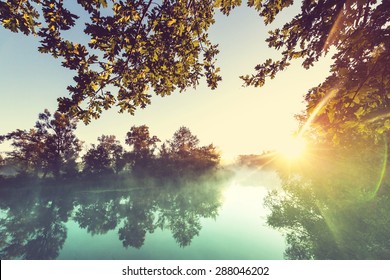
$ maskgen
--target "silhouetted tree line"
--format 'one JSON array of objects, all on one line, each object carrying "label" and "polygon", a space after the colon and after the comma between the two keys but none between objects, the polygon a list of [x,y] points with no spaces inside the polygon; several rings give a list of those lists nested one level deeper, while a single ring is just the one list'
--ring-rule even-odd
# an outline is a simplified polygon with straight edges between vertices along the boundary
[{"label": "silhouetted tree line", "polygon": [[264,151],[263,153],[259,155],[257,154],[239,155],[236,160],[236,165],[241,166],[243,166],[253,168],[265,168],[274,169],[277,165],[275,161],[277,153],[274,151]]},{"label": "silhouetted tree line", "polygon": [[43,178],[50,177],[57,179],[64,178],[75,178],[79,176],[113,175],[128,172],[138,176],[164,176],[197,174],[213,168],[219,164],[220,156],[215,146],[211,144],[206,146],[200,146],[198,138],[186,127],[180,127],[174,134],[172,139],[165,142],[159,148],[157,144],[162,141],[156,136],[151,136],[147,125],[132,126],[126,136],[125,142],[129,149],[124,148],[114,135],[103,135],[98,138],[98,145],[92,144],[84,155],[80,157],[83,142],[78,139],[75,134],[77,123],[75,119],[71,119],[66,115],[55,111],[53,115],[46,109],[43,113],[39,114],[39,119],[31,130],[17,130],[0,137],[0,143],[7,140],[11,142],[13,150],[6,153],[6,158],[0,158],[0,167],[7,178],[16,176],[23,177]]}]

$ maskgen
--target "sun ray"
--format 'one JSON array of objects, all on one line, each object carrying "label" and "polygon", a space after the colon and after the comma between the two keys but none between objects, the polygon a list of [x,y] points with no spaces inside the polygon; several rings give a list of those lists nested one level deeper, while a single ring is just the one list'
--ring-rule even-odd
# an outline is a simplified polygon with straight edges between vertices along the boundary
[{"label": "sun ray", "polygon": [[313,122],[316,117],[323,108],[327,105],[331,98],[332,98],[336,95],[337,91],[335,90],[331,90],[324,96],[322,100],[318,103],[301,129],[298,135],[303,135],[309,128]]},{"label": "sun ray", "polygon": [[292,137],[283,143],[284,144],[277,148],[279,153],[280,154],[288,160],[291,161],[296,160],[302,157],[303,157],[305,149],[306,149],[306,141],[299,135],[296,137]]},{"label": "sun ray", "polygon": [[379,178],[378,182],[377,182],[371,197],[372,200],[377,194],[381,186],[386,173],[387,168],[388,154],[388,150],[387,137],[384,137],[384,150],[382,162],[382,167],[380,171]]}]

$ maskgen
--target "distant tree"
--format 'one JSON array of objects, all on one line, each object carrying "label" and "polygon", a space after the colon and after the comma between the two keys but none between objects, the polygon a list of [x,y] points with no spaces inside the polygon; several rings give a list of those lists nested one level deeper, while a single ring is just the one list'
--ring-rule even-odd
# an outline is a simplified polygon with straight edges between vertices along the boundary
[{"label": "distant tree", "polygon": [[215,147],[211,144],[207,146],[199,147],[199,139],[194,135],[191,132],[187,127],[180,127],[174,134],[172,139],[162,146],[160,152],[161,158],[163,161],[166,169],[173,171],[201,171],[209,169],[218,165],[219,164],[220,156]]},{"label": "distant tree", "polygon": [[102,135],[102,136],[98,138],[99,144],[99,145],[103,146],[104,149],[108,151],[109,156],[111,163],[111,168],[113,169],[114,173],[118,173],[124,169],[126,163],[124,157],[124,150],[122,146],[118,140],[117,141],[116,136],[112,135]]},{"label": "distant tree", "polygon": [[195,153],[196,165],[196,169],[201,170],[207,170],[217,166],[219,164],[220,160],[220,154],[217,149],[213,144],[209,144],[211,145],[203,146],[197,149]]},{"label": "distant tree", "polygon": [[192,156],[194,151],[198,149],[199,139],[194,135],[191,132],[187,127],[180,127],[174,134],[172,140],[169,141],[170,153],[173,154],[179,158],[184,158]]},{"label": "distant tree", "polygon": [[258,168],[260,167],[263,168],[270,167],[274,166],[276,158],[277,158],[275,152],[268,151],[264,151],[262,154],[258,155],[257,154],[239,155],[236,161],[238,165],[243,166]]},{"label": "distant tree", "polygon": [[[0,170],[1,172],[2,170],[5,165],[5,160],[2,156],[0,153]],[[2,177],[3,179],[3,176],[0,171],[0,180]]]},{"label": "distant tree", "polygon": [[112,173],[110,155],[109,157],[109,152],[102,146],[97,146],[93,144],[92,145],[92,146],[83,157],[83,172],[86,174],[105,174]]},{"label": "distant tree", "polygon": [[[71,98],[58,98],[60,111],[76,114],[87,123],[93,118],[99,117],[102,110],[117,104],[122,112],[127,111],[133,114],[136,108],[142,108],[150,104],[149,91],[161,96],[169,95],[177,89],[181,91],[197,85],[204,75],[210,88],[214,89],[220,80],[219,69],[215,64],[215,57],[219,51],[208,38],[208,29],[215,21],[214,17],[216,8],[227,16],[233,8],[241,5],[242,0],[209,0],[163,1],[142,0],[134,1],[78,0],[78,5],[68,6],[62,0],[52,1],[32,0],[12,1],[0,1],[0,20],[4,28],[17,32],[37,35],[41,38],[39,51],[63,58],[62,65],[71,70],[76,70],[75,84],[68,87]],[[389,50],[390,11],[388,0],[302,0],[300,12],[282,27],[271,31],[267,41],[269,46],[281,52],[281,58],[276,61],[269,59],[255,67],[256,74],[240,76],[246,85],[262,86],[267,78],[274,78],[278,72],[287,68],[293,59],[303,59],[303,66],[308,69],[322,56],[332,50],[334,61],[329,78],[307,94],[307,115],[317,115],[313,125],[324,126],[325,132],[337,141],[343,130],[353,130],[365,134],[382,134],[390,129],[389,116]],[[280,12],[293,4],[294,0],[248,0],[247,5],[254,8],[264,20],[265,24],[271,24]],[[66,40],[63,35],[66,31],[75,28],[77,14],[87,14],[80,23],[85,25],[83,41],[89,44]],[[333,96],[322,110],[315,110],[327,96]],[[118,89],[117,94],[113,94],[108,90],[111,85]]]},{"label": "distant tree", "polygon": [[140,126],[133,126],[127,134],[126,136],[125,143],[131,147],[131,151],[128,153],[128,157],[132,164],[133,168],[140,170],[140,169],[145,168],[150,164],[152,160],[155,156],[154,154],[157,144],[161,140],[156,136],[152,136],[150,135],[148,126],[144,125]]},{"label": "distant tree", "polygon": [[[5,160],[4,160],[2,155],[0,153],[0,172],[2,168],[5,164]],[[0,145],[4,140],[4,136],[1,136],[0,134]],[[0,181],[3,177],[0,173]]]},{"label": "distant tree", "polygon": [[61,173],[69,175],[73,175],[74,173],[78,172],[77,167],[76,160],[81,149],[81,143],[75,135],[75,131],[77,127],[77,123],[75,119],[70,118],[66,115],[56,111],[53,116],[50,113],[47,109],[39,115],[39,119],[35,126],[38,130],[39,134],[43,135],[45,148],[43,157],[44,156],[47,167],[46,171],[51,172],[55,177],[59,177]]},{"label": "distant tree", "polygon": [[84,169],[84,173],[89,174],[101,174],[118,173],[124,168],[125,164],[123,147],[121,146],[119,142],[114,135],[103,135],[97,139],[99,142],[97,146],[92,144],[92,146],[83,157]]},{"label": "distant tree", "polygon": [[166,160],[168,160],[170,156],[169,148],[168,147],[168,143],[166,142],[164,143],[163,143],[159,149],[159,159]]},{"label": "distant tree", "polygon": [[15,148],[8,154],[10,161],[14,162],[19,166],[21,173],[33,173],[36,175],[42,171],[44,177],[50,172],[56,179],[62,175],[77,173],[77,167],[76,160],[81,149],[81,143],[74,134],[76,127],[76,121],[61,113],[57,112],[52,116],[48,110],[45,110],[44,113],[39,114],[39,118],[34,128],[28,131],[19,129],[3,136],[3,138],[11,141],[11,145]]},{"label": "distant tree", "polygon": [[31,129],[28,131],[19,129],[4,136],[7,139],[11,141],[12,151],[7,153],[9,159],[16,166],[20,173],[24,174],[31,173],[37,176],[39,172],[41,172],[47,168],[47,163],[45,160],[45,147],[44,142],[43,135],[39,133],[36,129]]}]

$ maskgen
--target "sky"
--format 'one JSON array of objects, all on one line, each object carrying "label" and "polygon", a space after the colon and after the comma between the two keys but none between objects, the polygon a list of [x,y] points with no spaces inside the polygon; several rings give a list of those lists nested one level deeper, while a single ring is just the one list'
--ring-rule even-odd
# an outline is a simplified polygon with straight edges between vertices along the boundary
[{"label": "sky", "polygon": [[[309,89],[318,85],[328,76],[330,66],[332,62],[330,57],[323,58],[310,69],[305,71],[298,60],[272,80],[267,80],[265,86],[260,88],[244,87],[238,76],[254,73],[254,67],[269,58],[277,59],[281,55],[275,50],[269,49],[265,41],[268,31],[277,27],[288,21],[300,10],[299,3],[282,12],[271,25],[265,26],[255,10],[248,8],[244,5],[235,9],[228,17],[217,12],[215,25],[210,28],[210,40],[219,45],[220,52],[217,58],[223,80],[216,91],[206,87],[204,81],[195,89],[189,89],[182,93],[176,92],[169,96],[163,97],[153,96],[151,105],[143,109],[138,109],[134,115],[117,113],[117,107],[104,112],[100,119],[92,121],[89,125],[79,124],[76,133],[80,140],[84,141],[87,149],[91,143],[96,143],[98,136],[115,134],[124,146],[125,133],[134,125],[147,125],[152,135],[156,135],[163,141],[170,139],[175,131],[181,126],[186,126],[199,138],[202,145],[213,144],[219,148],[225,161],[229,161],[241,154],[259,154],[267,150],[272,150],[285,144],[286,140],[297,128],[298,124],[293,116],[304,110],[305,106],[303,97]],[[53,112],[57,109],[57,97],[68,96],[66,87],[72,83],[73,72],[61,66],[61,60],[38,52],[39,39],[32,36],[28,37],[0,28],[0,135],[19,129],[28,129],[33,127],[40,113],[46,108]],[[4,152],[10,149],[9,143],[2,143],[0,147],[0,151]]]}]

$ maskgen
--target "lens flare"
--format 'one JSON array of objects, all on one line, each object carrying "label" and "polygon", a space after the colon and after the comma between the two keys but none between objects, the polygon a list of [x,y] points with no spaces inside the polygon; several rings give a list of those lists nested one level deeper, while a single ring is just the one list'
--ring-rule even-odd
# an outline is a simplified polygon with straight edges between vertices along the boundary
[{"label": "lens flare", "polygon": [[323,98],[316,106],[303,126],[300,131],[300,135],[303,135],[309,128],[313,122],[314,120],[318,115],[326,106],[330,100],[331,99],[337,94],[337,90],[332,90],[328,92]]},{"label": "lens flare", "polygon": [[286,141],[283,145],[278,148],[278,151],[281,155],[289,160],[296,160],[302,157],[303,157],[306,147],[306,142],[302,137],[298,136],[296,137],[292,137]]},{"label": "lens flare", "polygon": [[381,186],[386,173],[388,160],[388,152],[387,137],[384,137],[384,149],[383,153],[382,166],[380,172],[379,178],[377,183],[376,184],[374,191],[372,194],[371,199],[375,197],[377,194]]}]

